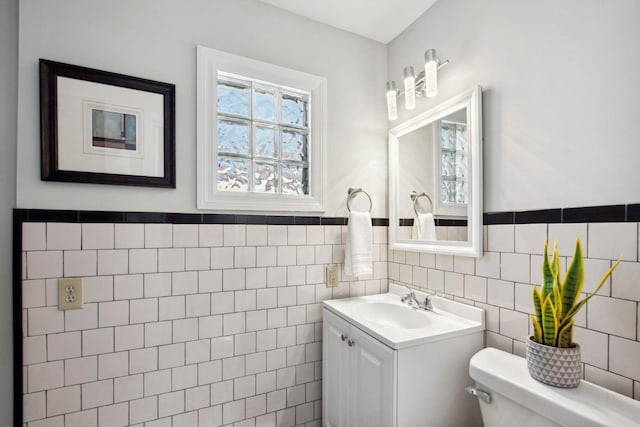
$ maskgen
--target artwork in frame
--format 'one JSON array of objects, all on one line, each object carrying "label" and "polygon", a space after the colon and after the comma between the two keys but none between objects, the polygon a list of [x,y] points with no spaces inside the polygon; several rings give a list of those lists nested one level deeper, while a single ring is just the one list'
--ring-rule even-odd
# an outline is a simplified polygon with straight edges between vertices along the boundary
[{"label": "artwork in frame", "polygon": [[40,59],[41,155],[41,180],[56,181],[176,188],[175,166],[175,85],[67,64]]}]

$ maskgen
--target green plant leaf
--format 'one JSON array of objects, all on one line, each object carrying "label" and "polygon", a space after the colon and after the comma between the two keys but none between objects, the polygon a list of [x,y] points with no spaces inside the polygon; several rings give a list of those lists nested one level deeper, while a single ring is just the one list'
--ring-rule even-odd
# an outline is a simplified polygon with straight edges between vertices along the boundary
[{"label": "green plant leaf", "polygon": [[534,341],[539,343],[541,344],[543,343],[542,336],[542,329],[539,322],[538,321],[534,316],[533,314],[528,315],[530,316],[533,325],[534,331]]},{"label": "green plant leaf", "polygon": [[563,323],[568,322],[582,307],[582,306],[598,292],[608,278],[618,265],[622,259],[618,259],[606,273],[604,274],[594,292],[590,294],[586,297],[574,305],[566,314],[563,319]]},{"label": "green plant leaf", "polygon": [[543,343],[547,345],[554,346],[555,344],[558,328],[558,320],[556,316],[556,311],[552,301],[551,300],[551,295],[548,295],[542,304],[542,331]]},{"label": "green plant leaf", "polygon": [[552,265],[552,270],[557,281],[559,284],[560,268],[560,260],[558,248],[557,241],[554,242],[554,247]]},{"label": "green plant leaf", "polygon": [[548,255],[548,241],[545,241],[543,257],[542,272],[541,298],[544,302],[547,296],[553,292],[554,277],[555,275],[553,270],[549,262]]},{"label": "green plant leaf", "polygon": [[563,348],[571,347],[573,343],[572,340],[572,328],[575,320],[570,320],[565,326],[560,329],[558,333],[558,339],[557,346]]},{"label": "green plant leaf", "polygon": [[562,299],[559,286],[558,286],[554,283],[553,293],[553,297],[552,301],[554,305],[556,317],[558,319],[559,323],[562,317]]},{"label": "green plant leaf", "polygon": [[532,298],[535,311],[535,316],[538,322],[542,322],[541,296],[539,290],[538,292],[537,286],[533,285],[533,291]]},{"label": "green plant leaf", "polygon": [[566,272],[564,280],[561,286],[562,300],[562,311],[561,318],[565,318],[570,310],[574,306],[575,302],[583,287],[584,277],[584,264],[581,244],[579,239],[577,239],[573,257],[570,265]]}]

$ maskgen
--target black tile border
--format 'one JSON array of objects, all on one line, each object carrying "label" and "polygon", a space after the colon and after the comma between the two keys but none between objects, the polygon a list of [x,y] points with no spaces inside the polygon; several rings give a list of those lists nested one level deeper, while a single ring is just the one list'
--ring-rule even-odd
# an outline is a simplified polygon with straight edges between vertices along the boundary
[{"label": "black tile border", "polygon": [[166,214],[157,212],[126,212],[124,220],[125,223],[166,223]]},{"label": "black tile border", "polygon": [[[461,227],[465,227],[469,224],[467,220],[459,219],[453,219],[436,218],[434,221],[436,226]],[[414,222],[414,218],[399,218],[399,226],[413,226]]]},{"label": "black tile border", "polygon": [[[24,210],[18,209],[21,213],[21,217],[24,222],[70,222],[75,223],[79,221],[78,215],[78,211],[62,210],[54,210],[32,209]],[[89,215],[85,218],[87,222],[91,222],[89,218],[94,215]]]},{"label": "black tile border", "polygon": [[322,217],[321,220],[321,225],[347,225],[347,219],[343,217]]},{"label": "black tile border", "polygon": [[399,226],[402,227],[413,226],[414,219],[412,218],[399,218],[398,223],[399,221]]},{"label": "black tile border", "polygon": [[484,213],[483,217],[484,225],[513,224],[534,224],[567,223],[590,223],[613,222],[640,222],[640,204],[621,204],[617,205],[610,205],[538,210],[494,212]]},{"label": "black tile border", "polygon": [[22,315],[22,225],[24,218],[25,211],[14,209],[13,214],[12,269],[12,303],[13,337],[13,421],[14,427],[19,427],[23,425],[23,334],[22,328],[23,324]]},{"label": "black tile border", "polygon": [[375,226],[389,226],[389,222],[388,218],[372,218],[372,225]]},{"label": "black tile border", "polygon": [[78,216],[78,222],[85,223],[121,223],[125,222],[125,212],[116,212],[94,211],[79,211]]},{"label": "black tile border", "polygon": [[436,226],[460,227],[465,227],[469,224],[467,220],[460,219],[456,219],[436,218],[435,221]]},{"label": "black tile border", "polygon": [[300,217],[294,217],[294,225],[321,225],[321,218],[319,217],[304,217],[298,216]]},{"label": "black tile border", "polygon": [[293,216],[268,216],[267,219],[267,224],[272,225],[294,225],[295,223],[295,217]]},{"label": "black tile border", "polygon": [[[347,225],[348,217],[293,216],[275,215],[175,213],[153,212],[82,211],[31,209],[14,209],[14,213],[23,222],[108,223],[155,223],[178,224],[220,224],[293,225]],[[610,222],[640,222],[640,203],[636,204],[596,206],[585,207],[516,211],[487,212],[483,214],[484,225],[514,224],[544,224]],[[466,220],[441,218],[436,218],[436,226],[467,226]],[[372,226],[389,226],[389,218],[372,218]],[[412,225],[412,219],[400,219],[401,225]]]},{"label": "black tile border", "polygon": [[235,219],[237,222],[249,225],[262,225],[267,224],[267,216],[263,215],[237,215]]},{"label": "black tile border", "polygon": [[630,222],[640,222],[640,204],[631,204],[627,205],[627,221]]},{"label": "black tile border", "polygon": [[[206,214],[202,216],[202,224],[236,224],[237,219],[237,215],[225,214]],[[266,222],[266,216],[265,219]]]},{"label": "black tile border", "polygon": [[515,224],[530,224],[553,223],[562,223],[562,209],[546,209],[544,210],[523,211],[515,212]]},{"label": "black tile border", "polygon": [[[21,222],[54,222],[77,223],[153,223],[176,224],[214,224],[279,225],[347,225],[348,217],[293,216],[237,214],[210,214],[188,213],[140,212],[89,211],[53,210],[31,209],[14,209],[14,213]],[[372,218],[372,226],[388,226],[388,218]]]},{"label": "black tile border", "polygon": [[624,222],[626,219],[626,205],[613,205],[609,206],[588,207],[563,209],[563,222],[570,223],[597,222]]},{"label": "black tile border", "polygon": [[515,224],[515,212],[489,212],[483,214],[483,221],[484,225],[510,224]]},{"label": "black tile border", "polygon": [[165,223],[180,224],[194,224],[194,223],[198,224],[202,222],[202,214],[194,214],[166,213],[165,216]]}]

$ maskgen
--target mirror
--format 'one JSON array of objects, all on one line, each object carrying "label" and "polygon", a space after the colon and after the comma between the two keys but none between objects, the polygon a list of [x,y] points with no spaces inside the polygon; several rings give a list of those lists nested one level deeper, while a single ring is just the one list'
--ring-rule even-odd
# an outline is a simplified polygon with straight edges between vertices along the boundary
[{"label": "mirror", "polygon": [[389,240],[392,249],[477,257],[482,255],[482,154],[481,87],[477,86],[389,130]]}]

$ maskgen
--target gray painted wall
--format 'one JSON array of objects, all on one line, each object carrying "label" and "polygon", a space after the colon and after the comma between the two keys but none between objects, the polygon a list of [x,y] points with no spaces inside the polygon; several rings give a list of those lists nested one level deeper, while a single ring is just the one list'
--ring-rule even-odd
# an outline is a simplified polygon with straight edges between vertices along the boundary
[{"label": "gray painted wall", "polygon": [[435,48],[441,58],[452,61],[439,74],[440,94],[432,100],[420,99],[416,109],[408,114],[400,104],[399,122],[477,84],[483,85],[484,167],[484,211],[521,210],[640,202],[640,169],[637,165],[640,154],[636,124],[639,111],[637,101],[640,96],[640,1],[566,0],[515,1],[507,0],[441,0],[388,45],[388,69],[390,78],[400,83],[404,66],[421,64],[425,49]]},{"label": "gray painted wall", "polygon": [[[384,90],[387,58],[385,45],[308,20],[254,0],[140,0],[135,2],[120,0],[106,2],[99,0],[25,0],[20,2],[20,61],[17,202],[19,207],[30,208],[122,210],[194,212],[196,204],[196,46],[201,45],[327,77],[328,84],[327,122],[328,126],[327,148],[328,152],[327,208],[325,216],[345,215],[347,188],[352,185],[362,186],[373,196],[373,216],[386,216],[387,154]],[[43,58],[176,84],[177,190],[46,182],[40,181],[37,119],[39,113],[37,60]]]},{"label": "gray painted wall", "polygon": [[18,0],[3,0],[0,4],[0,61],[0,252],[0,348],[0,373],[0,424],[8,426],[12,419],[13,408],[12,317],[12,210],[15,206],[16,194],[16,124],[18,33]]}]

